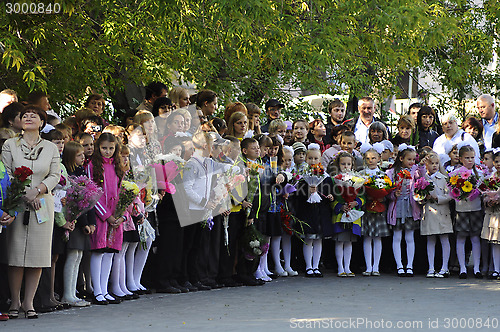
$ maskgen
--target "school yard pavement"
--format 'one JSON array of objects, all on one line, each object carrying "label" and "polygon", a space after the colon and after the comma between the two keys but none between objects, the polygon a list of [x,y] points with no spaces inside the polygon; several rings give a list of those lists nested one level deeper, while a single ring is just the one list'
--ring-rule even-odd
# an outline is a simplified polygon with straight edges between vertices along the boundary
[{"label": "school yard pavement", "polygon": [[319,329],[343,331],[382,331],[386,330],[417,331],[442,331],[459,329],[473,331],[492,331],[500,329],[500,282],[474,279],[460,280],[456,277],[445,279],[426,279],[424,275],[411,278],[399,278],[394,275],[384,275],[377,277],[338,278],[335,274],[327,272],[324,278],[310,279],[301,276],[290,278],[281,278],[260,287],[225,288],[204,292],[181,294],[158,294],[144,295],[138,300],[127,301],[118,305],[96,306],[70,309],[41,315],[37,320],[18,319],[0,323],[0,331],[52,331],[181,331],[282,331]]}]

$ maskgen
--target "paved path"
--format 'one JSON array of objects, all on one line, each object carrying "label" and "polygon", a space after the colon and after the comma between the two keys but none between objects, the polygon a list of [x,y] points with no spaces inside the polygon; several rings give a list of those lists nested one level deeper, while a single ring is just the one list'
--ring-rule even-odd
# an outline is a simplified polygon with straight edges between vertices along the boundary
[{"label": "paved path", "polygon": [[285,331],[318,328],[342,331],[402,330],[407,331],[443,331],[462,326],[471,331],[500,330],[500,282],[474,279],[460,280],[455,277],[447,279],[426,279],[423,275],[412,278],[399,278],[393,275],[384,275],[378,278],[374,277],[337,278],[335,274],[327,273],[323,279],[307,279],[303,277],[282,278],[260,287],[225,288],[212,291],[173,295],[167,294],[155,294],[142,296],[139,300],[125,302],[119,305],[97,306],[67,310],[41,315],[38,320],[19,319],[15,321],[0,322],[0,331],[142,331],[268,331]]}]

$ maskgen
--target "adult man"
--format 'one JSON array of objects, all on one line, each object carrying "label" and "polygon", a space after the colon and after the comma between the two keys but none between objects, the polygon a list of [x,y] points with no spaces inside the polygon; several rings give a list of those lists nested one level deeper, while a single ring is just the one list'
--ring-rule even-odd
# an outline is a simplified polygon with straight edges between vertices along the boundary
[{"label": "adult man", "polygon": [[[375,116],[374,118],[375,109],[374,100],[370,97],[364,97],[358,100],[358,105],[359,117],[352,118],[344,122],[344,124],[352,128],[351,130],[355,133],[356,140],[361,143],[369,143],[368,133],[369,127],[373,122],[378,121],[383,122]],[[390,138],[389,128],[384,124],[387,129]]]},{"label": "adult man", "polygon": [[261,126],[261,132],[264,133],[268,132],[269,125],[272,120],[279,119],[281,115],[281,111],[285,106],[285,105],[281,103],[276,99],[271,99],[266,102],[265,107],[267,118],[267,123]]},{"label": "adult man", "polygon": [[416,125],[417,123],[417,119],[419,110],[423,107],[422,106],[420,103],[414,103],[410,105],[408,111],[408,115],[410,115],[413,119]]},{"label": "adult man", "polygon": [[492,96],[487,94],[483,94],[477,98],[477,108],[480,115],[482,119],[483,129],[483,136],[484,144],[486,149],[492,149],[492,136],[496,130],[496,126],[499,118],[498,114],[495,110],[495,101]]},{"label": "adult man", "polygon": [[6,89],[0,92],[0,113],[4,111],[2,110],[7,106],[13,102],[17,102],[18,101],[17,94],[14,90],[8,89]]},{"label": "adult man", "polygon": [[52,108],[49,101],[50,96],[46,93],[41,91],[35,91],[31,93],[30,93],[27,98],[28,103],[31,104],[36,105],[43,109],[47,114],[47,115],[51,115],[62,121],[60,117]]},{"label": "adult man", "polygon": [[328,107],[329,113],[329,117],[327,118],[326,129],[326,135],[324,139],[325,144],[337,144],[332,136],[332,132],[333,128],[343,123],[345,117],[346,111],[344,103],[337,98],[330,103]]},{"label": "adult man", "polygon": [[156,100],[161,97],[166,97],[168,92],[166,85],[160,82],[152,82],[145,88],[146,92],[144,101],[137,107],[137,111],[143,110],[152,111],[153,105]]},{"label": "adult man", "polygon": [[444,163],[450,159],[448,155],[445,152],[445,145],[448,144],[454,145],[459,143],[465,140],[475,151],[475,160],[478,165],[480,162],[480,156],[479,147],[477,143],[474,138],[463,130],[459,128],[456,117],[453,114],[449,113],[442,117],[441,121],[444,133],[436,139],[433,146],[433,150],[440,155],[442,163]]}]

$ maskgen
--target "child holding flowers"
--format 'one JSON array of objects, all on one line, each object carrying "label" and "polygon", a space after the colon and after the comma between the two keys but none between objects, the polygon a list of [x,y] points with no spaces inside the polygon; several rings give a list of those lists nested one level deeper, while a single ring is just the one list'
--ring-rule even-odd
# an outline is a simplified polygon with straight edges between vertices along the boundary
[{"label": "child holding flowers", "polygon": [[[434,187],[423,201],[424,205],[423,209],[421,225],[421,235],[427,235],[427,252],[429,267],[427,278],[441,278],[449,276],[448,265],[450,254],[450,244],[448,234],[453,233],[451,214],[448,202],[451,200],[446,184],[448,178],[440,172],[440,161],[439,156],[435,153],[429,153],[423,160],[426,167],[426,176],[419,178],[430,181],[428,187]],[[442,266],[440,271],[436,272],[434,268],[434,264],[436,240],[436,235],[439,236],[442,248]]]},{"label": "child holding flowers", "polygon": [[462,142],[457,145],[459,153],[459,159],[462,166],[451,173],[450,174],[449,185],[451,196],[456,202],[456,222],[453,228],[457,234],[456,247],[460,270],[459,279],[466,279],[467,275],[465,253],[465,242],[468,235],[472,244],[473,261],[475,278],[481,279],[482,275],[480,271],[480,261],[481,251],[480,236],[482,225],[484,219],[479,192],[475,187],[478,186],[482,179],[482,172],[475,166],[475,150],[466,142]]},{"label": "child holding flowers", "polygon": [[392,186],[392,182],[382,170],[378,166],[381,161],[381,155],[386,149],[383,143],[375,143],[373,146],[369,144],[363,144],[360,152],[364,154],[365,168],[359,174],[368,178],[365,185],[367,197],[366,212],[362,217],[362,222],[361,235],[363,235],[363,248],[366,266],[366,271],[362,272],[363,276],[380,276],[379,266],[382,250],[382,237],[390,236],[390,230],[386,220],[387,216],[385,204],[385,196],[389,194]]},{"label": "child holding flowers", "polygon": [[91,261],[91,271],[93,288],[96,304],[106,304],[110,303],[115,304],[121,302],[108,294],[108,282],[111,270],[113,255],[121,249],[123,238],[123,229],[122,224],[125,220],[125,216],[114,217],[114,214],[118,199],[121,181],[124,175],[120,159],[120,154],[118,142],[114,135],[107,133],[103,133],[98,138],[95,145],[95,151],[91,160],[87,167],[87,174],[95,183],[103,189],[104,193],[96,204],[95,209],[97,217],[96,224],[96,230],[91,236],[91,248],[92,252]]},{"label": "child holding flowers", "polygon": [[[415,251],[414,231],[419,228],[419,221],[421,217],[421,208],[414,199],[413,195],[415,178],[418,168],[415,164],[416,154],[415,148],[402,143],[399,147],[397,156],[393,167],[386,172],[387,176],[395,183],[395,189],[388,197],[390,202],[388,207],[387,218],[388,223],[393,226],[393,251],[397,267],[397,274],[401,277],[407,276],[413,278],[413,263]],[[405,233],[407,259],[406,272],[403,266],[401,255],[401,245],[403,230]]]},{"label": "child holding flowers", "polygon": [[491,276],[492,279],[500,279],[500,223],[499,219],[500,209],[500,199],[499,195],[500,183],[500,175],[498,170],[500,170],[500,150],[494,153],[492,158],[494,165],[496,171],[492,173],[488,179],[479,188],[483,190],[486,214],[484,220],[481,234],[481,238],[491,243],[494,271]]},{"label": "child holding flowers", "polygon": [[338,277],[352,277],[356,276],[350,271],[350,264],[352,252],[352,242],[357,241],[357,236],[361,236],[361,217],[363,212],[358,213],[360,216],[351,217],[347,220],[343,219],[354,213],[354,209],[360,210],[364,201],[357,193],[364,183],[364,179],[355,177],[352,172],[355,162],[354,156],[350,153],[344,151],[340,151],[333,161],[334,164],[333,171],[337,173],[334,178],[338,185],[335,194],[335,200],[331,205],[333,209],[332,219],[335,244],[335,251],[338,267]]},{"label": "child holding flowers", "polygon": [[[329,202],[333,200],[333,183],[330,177],[324,174],[324,171],[320,163],[321,154],[319,145],[314,143],[309,145],[306,155],[306,161],[309,166],[303,177],[297,184],[297,190],[294,194],[294,206],[296,210],[296,217],[308,224],[304,228],[304,236],[303,253],[306,265],[306,277],[322,277],[319,267],[322,249],[322,241],[324,225],[331,224],[331,210]],[[305,178],[309,176],[311,179],[316,178],[316,185],[309,185]],[[320,196],[320,201],[310,203],[311,196]],[[322,182],[317,182],[322,178]]]},{"label": "child holding flowers", "polygon": [[[63,302],[69,303],[73,306],[85,306],[91,303],[81,300],[76,297],[76,288],[79,269],[84,252],[90,250],[90,244],[89,235],[94,233],[95,229],[95,211],[92,209],[77,218],[76,226],[73,232],[70,233],[67,245],[67,251],[66,260],[64,268],[64,289]],[[62,164],[67,168],[68,175],[77,177],[86,175],[83,167],[85,160],[84,149],[82,145],[74,141],[70,141],[64,147],[62,158]],[[89,271],[86,271],[86,279],[91,279]],[[88,289],[90,289],[90,283],[88,283]]]}]

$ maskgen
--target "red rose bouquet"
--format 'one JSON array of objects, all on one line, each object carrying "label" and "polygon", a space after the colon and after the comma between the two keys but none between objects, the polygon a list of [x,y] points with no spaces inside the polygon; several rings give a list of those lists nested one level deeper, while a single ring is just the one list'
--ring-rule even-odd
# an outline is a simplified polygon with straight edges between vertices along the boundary
[{"label": "red rose bouquet", "polygon": [[34,172],[28,167],[23,166],[15,169],[11,183],[7,190],[7,194],[5,199],[2,205],[2,209],[6,212],[11,216],[15,216],[24,209],[23,204],[22,198],[25,194],[25,188],[32,182],[29,178]]}]

